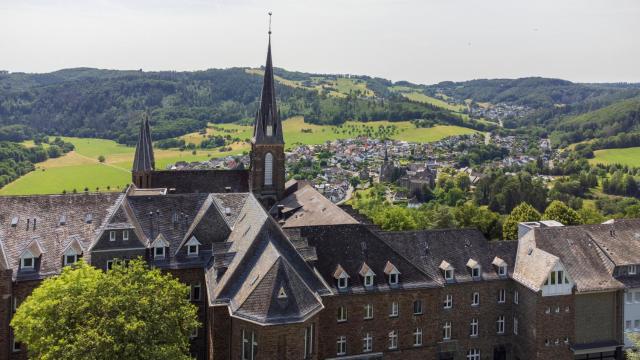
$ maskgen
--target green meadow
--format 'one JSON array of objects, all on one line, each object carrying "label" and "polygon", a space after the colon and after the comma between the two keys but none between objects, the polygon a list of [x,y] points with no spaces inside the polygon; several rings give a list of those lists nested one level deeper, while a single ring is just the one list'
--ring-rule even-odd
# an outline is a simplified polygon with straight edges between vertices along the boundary
[{"label": "green meadow", "polygon": [[598,163],[607,165],[612,164],[621,164],[635,167],[640,166],[640,147],[632,147],[628,148],[622,148],[598,150],[594,151],[594,158],[588,160],[592,164],[598,164]]},{"label": "green meadow", "polygon": [[[0,195],[52,194],[77,191],[121,191],[129,184],[131,177],[130,173],[135,149],[117,143],[111,140],[87,138],[64,137],[64,140],[75,144],[75,150],[61,157],[36,164],[35,170],[0,189]],[[396,122],[381,121],[365,123],[349,121],[340,126],[331,126],[306,124],[301,116],[283,121],[284,135],[288,149],[301,144],[320,144],[338,139],[354,138],[358,136],[384,137],[411,142],[433,142],[449,136],[475,133],[477,131],[463,127],[439,125],[431,128],[417,128],[408,121]],[[230,145],[231,150],[222,152],[218,149],[197,149],[194,155],[190,150],[181,151],[177,149],[155,149],[156,168],[162,169],[179,161],[200,161],[232,155],[239,155],[251,149],[247,141],[252,135],[252,126],[233,124],[210,124],[206,134],[193,133],[182,136],[187,143],[193,143],[197,145],[208,135],[230,135],[241,140]],[[105,157],[104,164],[97,161],[100,155]],[[29,142],[25,142],[25,146],[34,146]]]}]

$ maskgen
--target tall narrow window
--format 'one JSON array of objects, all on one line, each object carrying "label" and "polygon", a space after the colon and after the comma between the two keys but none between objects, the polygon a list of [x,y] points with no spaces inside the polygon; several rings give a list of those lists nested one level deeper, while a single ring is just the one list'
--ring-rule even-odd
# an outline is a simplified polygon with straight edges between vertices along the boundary
[{"label": "tall narrow window", "polygon": [[337,352],[336,350],[337,355],[344,355],[346,354],[346,350],[347,344],[346,336],[339,336],[337,340]]},{"label": "tall narrow window", "polygon": [[364,319],[372,319],[373,317],[373,308],[372,304],[366,304],[364,307]]},{"label": "tall narrow window", "polygon": [[264,185],[272,185],[273,183],[273,156],[270,152],[265,155],[264,172]]},{"label": "tall narrow window", "polygon": [[480,351],[477,349],[469,349],[467,353],[467,360],[480,360]]},{"label": "tall narrow window", "polygon": [[343,322],[347,321],[347,308],[344,306],[340,306],[338,309],[337,321],[339,322]]},{"label": "tall narrow window", "polygon": [[393,301],[391,304],[390,310],[389,317],[397,317],[399,312],[399,306],[398,302]]},{"label": "tall narrow window", "polygon": [[478,335],[478,320],[477,318],[473,318],[470,324],[470,336],[473,337],[477,337]]},{"label": "tall narrow window", "polygon": [[258,343],[254,331],[242,330],[242,360],[254,360],[256,359]]},{"label": "tall narrow window", "polygon": [[305,358],[311,358],[313,353],[313,348],[314,330],[314,326],[312,323],[311,325],[305,328],[305,344],[304,342],[305,350]]},{"label": "tall narrow window", "polygon": [[500,334],[504,334],[505,328],[505,319],[502,315],[498,317],[497,324],[497,333]]},{"label": "tall narrow window", "polygon": [[474,306],[478,306],[480,303],[480,296],[478,292],[474,292],[472,296],[472,301],[471,305]]},{"label": "tall narrow window", "polygon": [[452,308],[452,296],[453,295],[447,294],[444,303],[444,309],[448,309]]},{"label": "tall narrow window", "polygon": [[395,330],[393,330],[388,333],[389,338],[389,349],[397,349],[398,345],[398,332]]},{"label": "tall narrow window", "polygon": [[413,313],[414,315],[418,315],[422,314],[422,301],[420,300],[415,300],[413,303]]},{"label": "tall narrow window", "polygon": [[513,333],[516,335],[518,335],[518,318],[516,317],[514,317],[513,322]]},{"label": "tall narrow window", "polygon": [[370,333],[365,333],[365,335],[363,338],[363,352],[371,352],[372,350],[372,341],[373,339]]},{"label": "tall narrow window", "polygon": [[505,289],[501,289],[499,290],[498,299],[498,303],[505,303],[506,299],[506,291]]},{"label": "tall narrow window", "polygon": [[423,342],[423,335],[422,328],[416,328],[413,334],[414,336],[414,342],[413,346],[421,346]]},{"label": "tall narrow window", "polygon": [[451,338],[451,322],[445,322],[444,326],[443,327],[443,340],[450,340]]}]

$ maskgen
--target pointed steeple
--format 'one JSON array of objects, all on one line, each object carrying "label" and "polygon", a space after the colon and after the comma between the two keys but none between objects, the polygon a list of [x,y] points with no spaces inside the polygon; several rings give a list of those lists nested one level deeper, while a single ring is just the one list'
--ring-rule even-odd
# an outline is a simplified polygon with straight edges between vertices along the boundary
[{"label": "pointed steeple", "polygon": [[136,148],[133,166],[132,170],[134,173],[141,172],[151,171],[155,169],[155,162],[150,131],[149,120],[149,115],[145,112],[143,115],[143,119],[140,128],[139,136]]},{"label": "pointed steeple", "polygon": [[269,33],[268,50],[263,82],[260,104],[260,108],[258,109],[254,126],[254,133],[252,141],[256,144],[284,144],[282,126],[276,104],[275,85],[273,70],[271,50],[271,13],[269,13],[270,18],[269,27]]}]

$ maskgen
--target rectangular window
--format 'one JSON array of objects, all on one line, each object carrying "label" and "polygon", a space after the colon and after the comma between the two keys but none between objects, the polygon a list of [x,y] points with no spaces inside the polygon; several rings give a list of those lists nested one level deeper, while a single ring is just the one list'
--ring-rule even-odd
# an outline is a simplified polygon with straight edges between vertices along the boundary
[{"label": "rectangular window", "polygon": [[337,321],[339,322],[343,322],[347,321],[347,308],[344,306],[340,306],[338,309]]},{"label": "rectangular window", "polygon": [[390,285],[397,285],[398,283],[398,274],[394,273],[390,273],[392,274],[389,274],[389,281]]},{"label": "rectangular window", "polygon": [[393,330],[388,333],[389,338],[389,347],[388,347],[390,350],[397,349],[398,345],[398,332],[395,330]]},{"label": "rectangular window", "polygon": [[480,277],[480,268],[478,267],[474,267],[476,268],[472,268],[472,277],[475,279],[479,279]]},{"label": "rectangular window", "polygon": [[390,310],[389,317],[397,317],[399,313],[399,306],[398,302],[393,301],[391,304]]},{"label": "rectangular window", "polygon": [[111,270],[113,267],[114,260],[107,260],[106,263],[106,268],[107,270]]},{"label": "rectangular window", "polygon": [[477,337],[478,335],[479,328],[478,323],[479,325],[478,320],[477,318],[473,318],[470,324],[470,336],[473,337]]},{"label": "rectangular window", "polygon": [[65,266],[70,265],[76,262],[77,262],[77,255],[73,254],[75,255],[65,255],[64,258],[64,264]]},{"label": "rectangular window", "polygon": [[201,286],[198,282],[198,284],[195,284],[191,285],[191,293],[190,300],[193,301],[200,301],[201,299]]},{"label": "rectangular window", "polygon": [[478,292],[474,292],[472,296],[472,301],[471,305],[474,306],[478,306],[480,303],[480,296]]},{"label": "rectangular window", "polygon": [[556,283],[556,272],[554,271],[552,271],[550,275],[551,276],[550,281],[550,285],[555,285]]},{"label": "rectangular window", "polygon": [[242,330],[242,360],[256,360],[258,342],[254,331]]},{"label": "rectangular window", "polygon": [[128,241],[129,239],[129,230],[124,230],[123,233],[123,241]]},{"label": "rectangular window", "polygon": [[448,294],[447,294],[445,298],[444,305],[444,309],[451,309],[452,307],[452,295]]},{"label": "rectangular window", "polygon": [[513,300],[514,304],[518,304],[519,302],[519,294],[517,290],[514,291],[514,296]]},{"label": "rectangular window", "polygon": [[450,340],[451,338],[451,322],[445,322],[444,326],[443,327],[443,340]]},{"label": "rectangular window", "polygon": [[422,328],[416,328],[414,331],[413,336],[414,334],[414,342],[413,346],[421,346],[423,343],[423,335]]},{"label": "rectangular window", "polygon": [[634,329],[637,330],[635,331],[640,330],[640,320],[634,320]]},{"label": "rectangular window", "polygon": [[367,287],[373,286],[373,275],[368,275],[364,277],[364,285]]},{"label": "rectangular window", "polygon": [[305,328],[305,338],[304,349],[305,357],[307,358],[311,358],[313,353],[314,327],[313,323],[311,325]]},{"label": "rectangular window", "polygon": [[628,303],[628,304],[633,302],[633,295],[634,293],[630,291],[629,291],[624,295],[626,295],[625,298],[626,303]]},{"label": "rectangular window", "polygon": [[500,275],[498,276],[506,276],[507,274],[507,269],[506,265],[501,265],[503,266],[499,266],[498,270],[499,270],[498,274]]},{"label": "rectangular window", "polygon": [[365,333],[365,335],[363,338],[363,352],[371,352],[372,350],[372,341],[373,339],[370,333]]},{"label": "rectangular window", "polygon": [[339,336],[337,340],[337,349],[336,353],[338,356],[346,354],[347,344],[346,336]]},{"label": "rectangular window", "polygon": [[163,246],[159,246],[154,248],[154,258],[156,258],[160,259],[165,257],[165,249]]},{"label": "rectangular window", "polygon": [[557,281],[558,285],[562,284],[563,282],[564,276],[563,271],[557,271]]},{"label": "rectangular window", "polygon": [[453,280],[454,277],[453,270],[444,270],[445,280],[449,280],[447,281]]},{"label": "rectangular window", "polygon": [[338,288],[341,289],[345,289],[347,286],[347,277],[340,277],[338,280]]},{"label": "rectangular window", "polygon": [[110,231],[109,236],[109,240],[111,241],[115,241],[116,239],[116,231]]},{"label": "rectangular window", "polygon": [[187,254],[190,255],[198,255],[198,245],[189,245],[187,248]]},{"label": "rectangular window", "polygon": [[34,258],[32,257],[25,257],[21,258],[21,268],[24,269],[33,269],[34,267]]},{"label": "rectangular window", "polygon": [[505,303],[506,301],[506,291],[505,289],[501,289],[499,290],[498,303]]},{"label": "rectangular window", "polygon": [[636,265],[629,265],[628,268],[628,274],[631,275],[636,275]]},{"label": "rectangular window", "polygon": [[504,334],[505,328],[505,319],[502,315],[498,317],[497,322],[497,333],[500,334]]},{"label": "rectangular window", "polygon": [[480,360],[480,353],[479,349],[469,349],[467,353],[467,360]]},{"label": "rectangular window", "polygon": [[422,301],[420,300],[415,300],[413,303],[413,313],[414,315],[418,315],[422,314]]},{"label": "rectangular window", "polygon": [[637,291],[633,293],[634,301],[635,302],[637,303],[640,302],[640,291]]},{"label": "rectangular window", "polygon": [[197,328],[193,328],[193,329],[189,337],[191,338],[189,339],[194,339],[198,337],[198,328],[196,327]]},{"label": "rectangular window", "polygon": [[364,307],[364,319],[372,319],[373,317],[373,308],[372,304],[366,304]]},{"label": "rectangular window", "polygon": [[513,322],[513,333],[516,335],[518,335],[518,318],[516,317],[514,317]]},{"label": "rectangular window", "polygon": [[21,343],[16,341],[15,342],[15,338],[12,333],[11,336],[11,344],[12,342],[11,348],[12,352],[20,352],[21,350]]}]

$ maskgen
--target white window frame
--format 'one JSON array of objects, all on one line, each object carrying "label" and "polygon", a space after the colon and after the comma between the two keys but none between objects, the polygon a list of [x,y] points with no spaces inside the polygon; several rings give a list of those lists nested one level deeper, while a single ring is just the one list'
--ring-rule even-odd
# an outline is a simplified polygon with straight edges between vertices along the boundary
[{"label": "white window frame", "polygon": [[337,280],[338,284],[338,288],[342,290],[346,289],[348,286],[348,276],[344,273],[342,273]]},{"label": "white window frame", "polygon": [[109,241],[113,242],[116,241],[116,232],[115,230],[111,230],[109,233]]},{"label": "white window frame", "polygon": [[501,276],[507,276],[507,265],[502,265],[498,267],[498,275]]},{"label": "white window frame", "polygon": [[[35,269],[35,260],[36,258],[31,253],[27,251],[27,255],[23,255],[20,259],[20,269],[31,269],[29,270]],[[28,266],[25,261],[29,261],[30,263]]]},{"label": "white window frame", "polygon": [[398,317],[399,315],[399,306],[398,302],[394,301],[391,304],[390,310],[389,317]]},{"label": "white window frame", "polygon": [[506,291],[505,289],[501,289],[499,290],[498,303],[502,303],[501,304],[506,302]]},{"label": "white window frame", "polygon": [[481,270],[479,266],[476,266],[471,269],[472,277],[475,280],[479,280],[481,277]]},{"label": "white window frame", "polygon": [[111,270],[113,267],[113,263],[114,265],[115,260],[111,259],[112,260],[107,260],[106,263],[106,270]]},{"label": "white window frame", "polygon": [[505,332],[505,319],[504,315],[499,315],[497,321],[497,334],[504,334]]},{"label": "white window frame", "polygon": [[129,239],[129,230],[123,230],[123,241],[128,241]]},{"label": "white window frame", "polygon": [[474,292],[472,296],[472,301],[471,306],[479,306],[480,304],[480,296],[479,292]]},{"label": "white window frame", "polygon": [[467,353],[466,359],[469,360],[480,360],[480,351],[481,350],[473,348],[475,349],[469,349]]},{"label": "white window frame", "polygon": [[453,269],[446,269],[448,270],[444,270],[444,277],[446,281],[450,281],[454,280],[454,273]]},{"label": "white window frame", "polygon": [[389,284],[392,285],[397,285],[399,282],[399,274],[397,273],[391,272],[393,273],[389,273]]},{"label": "white window frame", "polygon": [[363,345],[362,352],[365,353],[371,352],[373,348],[373,338],[371,334],[372,333],[366,332],[362,340],[363,340]]},{"label": "white window frame", "polygon": [[[164,259],[166,250],[164,246],[158,246],[154,247],[154,259]],[[158,254],[158,251],[161,250],[161,254]]]},{"label": "white window frame", "polygon": [[196,339],[198,336],[198,328],[196,327],[194,328],[193,328],[189,336],[190,339]]},{"label": "white window frame", "polygon": [[632,329],[632,321],[630,320],[626,320],[625,323],[625,332],[630,332]]},{"label": "white window frame", "polygon": [[478,318],[472,318],[471,322],[470,323],[470,337],[478,337],[479,331],[479,323]]},{"label": "white window frame", "polygon": [[389,339],[389,344],[388,349],[390,350],[394,350],[398,348],[398,334],[397,330],[391,330],[388,335]]},{"label": "white window frame", "polygon": [[337,341],[336,344],[337,344],[337,348],[336,355],[340,356],[342,355],[346,355],[347,351],[347,340],[346,336],[339,336]]},{"label": "white window frame", "polygon": [[447,294],[445,298],[445,300],[443,308],[446,309],[451,309],[452,307],[453,301],[452,296],[451,294]]},{"label": "white window frame", "polygon": [[[72,254],[64,254],[63,256],[63,260],[64,266],[68,266],[73,264],[77,262],[78,260],[78,254],[74,253]],[[70,263],[69,258],[73,258],[73,262],[72,260]]]},{"label": "white window frame", "polygon": [[373,319],[373,305],[369,303],[364,305],[364,319],[367,320]]},{"label": "white window frame", "polygon": [[16,353],[22,351],[21,347],[21,343],[16,341],[12,330],[11,335],[11,349],[12,353]]},{"label": "white window frame", "polygon": [[420,299],[415,299],[413,302],[412,309],[413,307],[413,315],[422,315],[423,313],[423,307],[422,300]]},{"label": "white window frame", "polygon": [[[193,245],[187,245],[187,255],[190,256],[197,256],[199,253],[199,245],[195,244],[191,244]],[[192,248],[195,248],[195,251],[192,250]]]},{"label": "white window frame", "polygon": [[628,271],[628,275],[636,275],[637,273],[637,269],[636,265],[628,265],[627,269]]},{"label": "white window frame", "polygon": [[339,306],[338,308],[337,323],[346,322],[348,318],[347,307],[345,306]]},{"label": "white window frame", "polygon": [[413,345],[415,347],[422,346],[423,344],[423,333],[422,328],[415,328],[414,332],[413,333],[414,340]]},{"label": "white window frame", "polygon": [[368,274],[364,276],[364,285],[365,287],[369,287],[373,286],[374,282],[374,275]]},{"label": "white window frame", "polygon": [[451,326],[452,328],[451,322],[448,321],[444,323],[443,328],[443,340],[451,340]]},{"label": "white window frame", "polygon": [[264,165],[264,184],[265,186],[269,186],[273,185],[273,172],[274,158],[272,153],[268,152],[265,154]]},{"label": "white window frame", "polygon": [[[249,331],[242,329],[242,340],[241,347],[242,345],[241,352],[242,360],[255,360],[256,356],[258,343],[256,339],[255,332],[253,331]],[[246,351],[245,344],[249,345],[249,352],[247,355]]]}]

